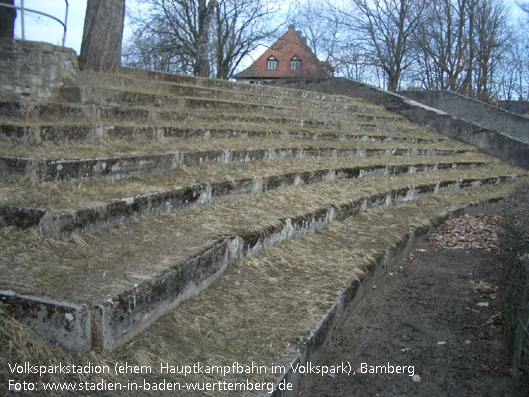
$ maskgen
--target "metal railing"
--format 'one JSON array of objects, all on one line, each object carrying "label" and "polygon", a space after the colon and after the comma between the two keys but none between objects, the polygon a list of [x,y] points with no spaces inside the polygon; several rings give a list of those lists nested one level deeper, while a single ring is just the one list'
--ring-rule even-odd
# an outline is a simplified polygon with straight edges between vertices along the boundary
[{"label": "metal railing", "polygon": [[67,29],[68,9],[69,7],[68,0],[65,0],[66,7],[65,10],[65,15],[64,22],[56,17],[52,15],[45,13],[41,11],[27,8],[24,7],[24,0],[21,0],[21,6],[12,5],[4,3],[0,3],[0,7],[4,7],[21,10],[21,19],[22,35],[22,39],[25,40],[24,11],[35,13],[39,14],[52,19],[62,25],[64,30],[62,44],[63,48],[65,45],[66,33]]}]

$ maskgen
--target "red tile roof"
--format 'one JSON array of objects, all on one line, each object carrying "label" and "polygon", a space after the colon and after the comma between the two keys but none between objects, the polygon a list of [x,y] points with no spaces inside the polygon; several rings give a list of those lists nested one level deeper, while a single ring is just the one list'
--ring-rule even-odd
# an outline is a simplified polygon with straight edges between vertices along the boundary
[{"label": "red tile roof", "polygon": [[[326,62],[320,62],[307,45],[300,33],[295,31],[294,26],[291,25],[286,33],[280,38],[255,61],[250,67],[234,76],[237,79],[269,79],[292,78],[301,78],[332,77],[333,68]],[[295,70],[291,70],[291,61],[293,57],[297,57],[301,61],[299,69]],[[275,70],[268,70],[268,60],[273,56],[278,62]]]}]

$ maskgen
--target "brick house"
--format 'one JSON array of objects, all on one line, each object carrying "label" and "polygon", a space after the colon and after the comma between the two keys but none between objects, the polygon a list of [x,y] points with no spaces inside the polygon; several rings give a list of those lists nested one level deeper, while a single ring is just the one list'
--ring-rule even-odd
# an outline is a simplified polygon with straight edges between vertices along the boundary
[{"label": "brick house", "polygon": [[295,31],[294,25],[290,25],[287,32],[281,37],[269,48],[248,68],[233,76],[237,81],[252,84],[261,84],[267,81],[271,81],[279,79],[301,79],[327,77],[333,77],[334,68],[327,62],[320,62],[317,57],[308,46],[305,38],[301,36],[301,32]]}]

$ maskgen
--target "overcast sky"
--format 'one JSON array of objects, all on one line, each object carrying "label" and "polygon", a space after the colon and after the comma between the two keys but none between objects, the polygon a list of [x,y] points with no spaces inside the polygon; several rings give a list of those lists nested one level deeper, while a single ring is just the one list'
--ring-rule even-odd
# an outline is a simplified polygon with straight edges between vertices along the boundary
[{"label": "overcast sky", "polygon": [[[39,41],[43,41],[58,45],[62,45],[63,28],[59,23],[51,19],[29,12],[24,13],[25,23],[25,36],[26,40]],[[66,39],[66,47],[72,48],[79,54],[80,50],[86,6],[86,0],[68,0],[69,6]],[[24,1],[24,8],[33,9],[50,14],[63,21],[65,17],[66,0],[14,0],[17,5]],[[20,11],[17,16],[15,33],[17,38],[22,38]],[[515,0],[507,0],[507,4],[511,4],[511,10],[516,11],[517,7],[514,3]],[[128,4],[136,0],[127,0]]]}]

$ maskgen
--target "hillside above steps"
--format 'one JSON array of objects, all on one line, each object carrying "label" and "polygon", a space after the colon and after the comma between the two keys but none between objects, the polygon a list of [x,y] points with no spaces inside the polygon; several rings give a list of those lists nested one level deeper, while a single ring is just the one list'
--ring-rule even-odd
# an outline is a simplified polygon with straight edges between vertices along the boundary
[{"label": "hillside above steps", "polygon": [[[335,303],[344,312],[364,277],[380,264],[385,254],[438,216],[447,216],[451,209],[500,201],[527,173],[479,152],[475,148],[422,127],[367,101],[346,97],[125,69],[118,75],[79,74],[76,81],[63,86],[61,95],[44,100],[5,100],[0,106],[0,133],[4,144],[0,150],[0,234],[0,298],[20,319],[34,327],[40,335],[78,353],[101,348],[101,361],[111,356],[110,350],[132,362],[147,356],[192,361],[213,357],[224,362],[228,350],[263,363],[274,359],[286,364],[297,353],[304,354],[306,341],[328,316]],[[200,350],[208,334],[217,342],[217,350]],[[317,279],[325,276],[325,292],[320,292]],[[263,347],[273,346],[268,355]],[[233,317],[224,315],[233,308]]]}]

